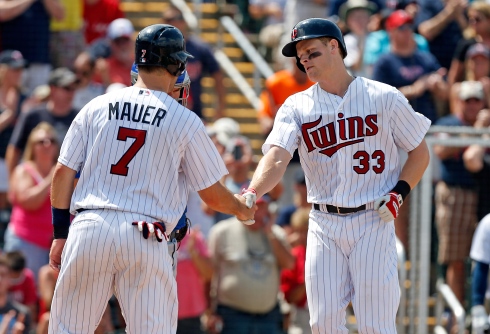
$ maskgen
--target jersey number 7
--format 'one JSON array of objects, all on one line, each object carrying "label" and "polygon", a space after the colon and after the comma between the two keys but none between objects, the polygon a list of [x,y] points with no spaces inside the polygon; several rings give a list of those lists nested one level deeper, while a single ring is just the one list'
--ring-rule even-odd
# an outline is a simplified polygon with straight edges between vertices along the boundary
[{"label": "jersey number 7", "polygon": [[117,140],[125,141],[129,138],[134,138],[135,140],[132,144],[116,164],[112,164],[110,170],[111,174],[114,174],[123,176],[127,176],[129,168],[128,167],[129,164],[145,143],[146,135],[147,131],[122,127],[119,127],[117,138]]}]

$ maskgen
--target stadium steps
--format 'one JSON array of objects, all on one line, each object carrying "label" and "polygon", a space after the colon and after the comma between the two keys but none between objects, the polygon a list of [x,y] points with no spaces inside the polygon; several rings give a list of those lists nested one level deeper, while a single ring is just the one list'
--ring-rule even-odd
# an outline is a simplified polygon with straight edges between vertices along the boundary
[{"label": "stadium steps", "polygon": [[[254,85],[254,65],[247,60],[242,49],[238,47],[232,35],[225,32],[221,33],[219,19],[221,15],[236,12],[236,6],[230,5],[221,8],[212,3],[204,3],[200,5],[202,17],[199,23],[200,37],[215,48],[222,46],[222,50],[236,66],[250,85]],[[261,146],[263,142],[263,138],[260,132],[260,127],[257,122],[255,110],[241,93],[232,80],[225,75],[224,84],[226,88],[226,108],[224,112],[224,116],[233,118],[239,123],[242,133],[250,138],[255,155],[261,155]],[[171,5],[169,0],[160,1],[138,0],[121,0],[121,7],[128,19],[133,23],[137,32],[146,26],[161,22],[162,12]],[[204,105],[203,114],[208,119],[212,119],[215,112],[216,100],[214,79],[210,77],[203,77],[203,87],[202,100]],[[194,5],[191,1],[186,1],[192,11]],[[256,37],[251,35],[251,41],[256,43]]]}]

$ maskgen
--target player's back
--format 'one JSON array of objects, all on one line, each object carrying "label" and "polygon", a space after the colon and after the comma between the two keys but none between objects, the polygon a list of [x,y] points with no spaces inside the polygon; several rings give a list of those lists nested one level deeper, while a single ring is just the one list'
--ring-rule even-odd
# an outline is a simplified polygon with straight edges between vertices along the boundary
[{"label": "player's back", "polygon": [[85,208],[106,208],[140,213],[170,222],[179,218],[183,209],[182,205],[187,194],[187,184],[182,172],[182,162],[187,144],[199,130],[204,132],[202,122],[190,111],[183,107],[165,93],[134,87],[130,87],[102,96],[91,101],[80,113],[74,123],[79,127],[82,134],[79,141],[81,146],[87,145],[79,151],[80,157],[70,154],[68,165],[81,163],[82,172],[72,200],[72,209]]}]

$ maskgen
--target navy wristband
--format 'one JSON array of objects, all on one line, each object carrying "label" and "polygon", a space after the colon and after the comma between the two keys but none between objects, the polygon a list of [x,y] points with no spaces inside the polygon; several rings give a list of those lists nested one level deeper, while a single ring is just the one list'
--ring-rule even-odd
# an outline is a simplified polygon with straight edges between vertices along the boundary
[{"label": "navy wristband", "polygon": [[392,190],[392,192],[395,192],[401,195],[403,200],[407,197],[411,190],[411,188],[409,184],[405,181],[400,179]]},{"label": "navy wristband", "polygon": [[69,209],[59,209],[52,206],[52,222],[54,230],[53,235],[54,239],[65,239],[68,237],[68,233],[70,224],[70,214]]}]

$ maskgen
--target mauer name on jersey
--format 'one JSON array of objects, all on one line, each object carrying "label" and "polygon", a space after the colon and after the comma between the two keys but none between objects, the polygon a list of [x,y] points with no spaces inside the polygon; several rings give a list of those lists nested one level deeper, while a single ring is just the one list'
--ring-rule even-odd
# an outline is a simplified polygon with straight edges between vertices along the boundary
[{"label": "mauer name on jersey", "polygon": [[[331,158],[339,149],[347,146],[362,142],[364,141],[364,137],[376,135],[378,133],[377,118],[376,113],[365,117],[355,116],[337,120],[339,133],[336,133],[335,121],[317,128],[314,128],[322,122],[322,115],[315,121],[303,124],[302,127],[302,136],[309,152],[316,149],[320,149],[319,153],[324,154]],[[338,113],[339,119],[344,117],[344,113]]]},{"label": "mauer name on jersey", "polygon": [[156,111],[152,117],[151,113],[152,109],[157,109],[153,106],[149,106],[134,104],[134,106],[129,102],[123,102],[121,113],[120,110],[120,103],[116,102],[115,104],[109,103],[108,113],[108,119],[123,120],[135,122],[139,122],[147,124],[156,125],[158,128],[161,120],[166,116],[167,111],[161,108]]}]

